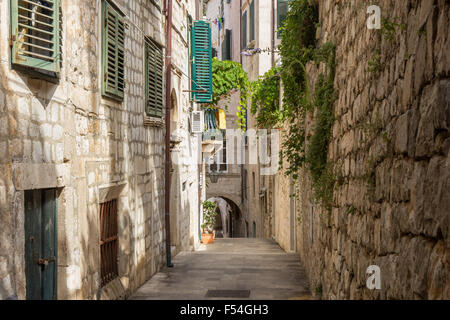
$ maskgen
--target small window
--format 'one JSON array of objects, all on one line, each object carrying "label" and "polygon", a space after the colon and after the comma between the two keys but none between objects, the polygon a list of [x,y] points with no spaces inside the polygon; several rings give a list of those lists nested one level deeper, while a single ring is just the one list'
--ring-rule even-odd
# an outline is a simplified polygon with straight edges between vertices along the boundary
[{"label": "small window", "polygon": [[230,60],[230,62],[233,58],[232,55],[232,30],[226,29],[225,36],[225,37],[222,43],[222,60]]},{"label": "small window", "polygon": [[118,269],[118,225],[117,200],[113,200],[100,204],[100,240],[101,262],[101,286],[104,286],[119,276]]},{"label": "small window", "polygon": [[284,20],[285,20],[287,13],[289,9],[289,4],[290,0],[278,0],[277,3],[277,20],[278,34],[278,38],[280,38],[280,32],[279,30],[282,26]]},{"label": "small window", "polygon": [[102,7],[102,19],[103,23],[102,42],[102,95],[122,101],[124,96],[125,86],[125,24],[124,15],[114,6],[107,1],[103,0]]},{"label": "small window", "polygon": [[256,183],[255,172],[252,172],[252,176],[253,186],[252,191],[253,189],[253,195],[255,198],[256,194]]},{"label": "small window", "polygon": [[255,4],[255,0],[253,0],[250,5],[250,41],[256,40],[255,39]]},{"label": "small window", "polygon": [[226,130],[222,130],[223,144],[222,152],[214,156],[213,161],[210,165],[210,172],[227,172],[228,170],[227,157],[227,147]]},{"label": "small window", "polygon": [[12,64],[16,66],[29,67],[48,75],[48,72],[57,73],[60,71],[60,5],[60,0],[10,0],[11,18],[11,58]]},{"label": "small window", "polygon": [[242,16],[242,23],[241,21],[242,27],[242,48],[246,48],[247,46],[247,12],[244,12]]},{"label": "small window", "polygon": [[227,141],[225,136],[224,134],[223,145],[222,154],[221,158],[222,158],[220,162],[219,169],[222,172],[226,172],[228,171],[227,156]]},{"label": "small window", "polygon": [[149,38],[145,38],[145,56],[146,92],[146,112],[147,116],[152,117],[162,118],[163,110],[163,85],[164,59],[163,50],[156,42]]}]

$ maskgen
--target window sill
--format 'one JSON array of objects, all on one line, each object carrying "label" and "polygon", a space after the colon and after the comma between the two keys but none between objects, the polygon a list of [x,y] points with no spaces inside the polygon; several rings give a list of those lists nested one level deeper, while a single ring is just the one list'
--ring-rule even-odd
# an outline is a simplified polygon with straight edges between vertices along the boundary
[{"label": "window sill", "polygon": [[161,118],[154,117],[144,116],[144,126],[161,128],[165,126],[165,123],[163,119]]}]

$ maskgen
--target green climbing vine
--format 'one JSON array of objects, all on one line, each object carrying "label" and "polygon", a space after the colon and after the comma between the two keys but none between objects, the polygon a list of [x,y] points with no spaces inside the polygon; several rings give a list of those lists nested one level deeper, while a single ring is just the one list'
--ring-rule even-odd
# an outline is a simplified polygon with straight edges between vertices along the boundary
[{"label": "green climbing vine", "polygon": [[[226,100],[235,92],[240,92],[240,103],[237,114],[238,118],[238,124],[241,129],[245,128],[246,124],[245,110],[247,110],[247,102],[250,95],[251,84],[248,79],[247,73],[243,69],[241,64],[233,61],[221,61],[214,57],[212,61],[213,83],[213,96],[212,103],[206,107],[208,109],[217,108],[219,101]],[[226,104],[225,109],[229,108]]]},{"label": "green climbing vine", "polygon": [[[318,48],[314,45],[318,18],[318,8],[314,1],[308,0],[292,0],[290,4],[290,8],[281,30],[281,39],[280,52],[282,60],[282,66],[280,72],[283,85],[283,120],[290,124],[282,142],[281,161],[285,160],[289,164],[285,173],[297,180],[301,169],[305,168],[310,173],[315,198],[326,209],[331,210],[334,186],[336,180],[333,165],[328,162],[328,148],[331,137],[331,131],[334,121],[333,105],[336,99],[336,93],[334,88],[335,70],[335,45],[327,42]],[[322,64],[326,66],[325,71],[319,75],[312,96],[305,67],[311,61],[315,62],[318,67]],[[308,113],[315,120],[311,137],[306,135],[305,123]]]},{"label": "green climbing vine", "polygon": [[252,83],[251,104],[251,108],[250,110],[252,115],[256,116],[256,122],[259,128],[268,128],[275,127],[283,122],[283,115],[280,106],[280,88],[281,76],[279,67],[274,67],[257,80]]}]

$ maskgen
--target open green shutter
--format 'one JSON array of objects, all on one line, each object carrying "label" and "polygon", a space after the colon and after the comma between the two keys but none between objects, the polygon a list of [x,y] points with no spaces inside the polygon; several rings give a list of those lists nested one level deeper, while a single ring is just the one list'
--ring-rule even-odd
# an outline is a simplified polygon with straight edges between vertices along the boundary
[{"label": "open green shutter", "polygon": [[103,1],[103,12],[102,53],[102,94],[111,97],[122,100],[124,96],[125,84],[125,22],[123,16],[106,1]]},{"label": "open green shutter", "polygon": [[195,21],[192,28],[191,40],[192,46],[191,54],[192,68],[191,67],[192,75],[192,85],[194,102],[202,103],[212,103],[212,57],[211,34],[211,28],[210,24],[204,21]]},{"label": "open green shutter", "polygon": [[163,50],[155,42],[150,39],[146,39],[145,52],[146,57],[145,61],[146,73],[146,115],[154,117],[162,117],[163,111],[163,71],[164,61]]},{"label": "open green shutter", "polygon": [[10,0],[11,18],[11,60],[13,65],[25,66],[56,73],[60,71],[60,54],[59,39],[60,31],[59,18],[60,0]]}]

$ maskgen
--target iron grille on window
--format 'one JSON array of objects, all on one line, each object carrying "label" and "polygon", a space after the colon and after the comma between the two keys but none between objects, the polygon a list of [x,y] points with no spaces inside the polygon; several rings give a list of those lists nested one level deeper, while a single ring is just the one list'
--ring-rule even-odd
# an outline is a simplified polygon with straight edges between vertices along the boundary
[{"label": "iron grille on window", "polygon": [[118,277],[118,223],[117,204],[117,200],[111,200],[111,201],[100,204],[100,240],[101,262],[101,285],[104,286],[111,281]]}]

